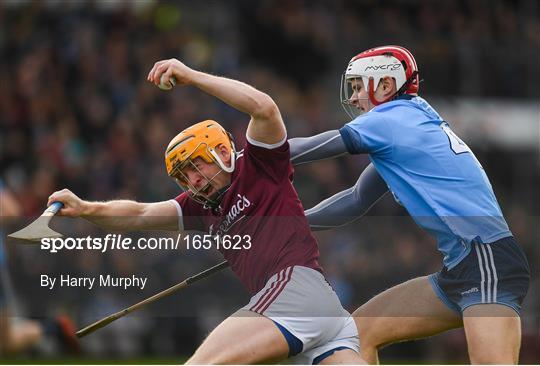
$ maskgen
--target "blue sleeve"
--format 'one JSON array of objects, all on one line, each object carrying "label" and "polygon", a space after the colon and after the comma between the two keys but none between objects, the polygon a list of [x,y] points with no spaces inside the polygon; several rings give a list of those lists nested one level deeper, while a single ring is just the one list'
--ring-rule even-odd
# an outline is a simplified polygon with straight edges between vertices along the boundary
[{"label": "blue sleeve", "polygon": [[373,114],[360,116],[349,123],[339,130],[346,147],[349,153],[354,154],[367,153],[381,155],[390,153],[392,149],[393,137],[393,133],[391,127],[386,118]]}]

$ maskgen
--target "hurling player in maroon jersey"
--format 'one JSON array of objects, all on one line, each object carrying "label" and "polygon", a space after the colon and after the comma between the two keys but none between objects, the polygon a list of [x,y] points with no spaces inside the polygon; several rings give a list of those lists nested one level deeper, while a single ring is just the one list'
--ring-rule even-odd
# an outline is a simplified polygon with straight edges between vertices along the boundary
[{"label": "hurling player in maroon jersey", "polygon": [[243,151],[237,152],[230,136],[215,120],[205,120],[185,129],[172,140],[165,153],[167,171],[186,191],[174,199],[155,203],[142,203],[131,201],[90,202],[82,200],[66,189],[52,194],[48,202],[61,201],[65,206],[59,214],[70,216],[81,216],[103,227],[120,230],[131,229],[196,230],[208,232],[216,240],[212,243],[225,257],[252,297],[249,303],[224,321],[212,332],[187,362],[191,364],[237,364],[278,362],[290,357],[290,362],[306,364],[355,364],[364,363],[359,354],[358,334],[352,317],[341,305],[335,293],[325,279],[319,265],[317,244],[311,233],[300,202],[292,184],[292,170],[285,126],[278,107],[269,96],[242,82],[203,73],[192,69],[175,59],[158,61],[148,75],[148,80],[158,86],[171,80],[177,85],[192,85],[250,116],[246,135],[247,143]]}]

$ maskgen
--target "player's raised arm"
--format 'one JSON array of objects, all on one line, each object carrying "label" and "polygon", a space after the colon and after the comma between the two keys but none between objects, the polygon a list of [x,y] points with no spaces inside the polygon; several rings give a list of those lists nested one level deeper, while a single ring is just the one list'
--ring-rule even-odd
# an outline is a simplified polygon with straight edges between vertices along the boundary
[{"label": "player's raised arm", "polygon": [[294,165],[298,165],[319,160],[338,157],[347,153],[347,149],[338,130],[331,130],[309,137],[302,137],[289,139],[289,142],[291,154],[291,161]]},{"label": "player's raised arm", "polygon": [[127,200],[117,200],[105,202],[92,202],[83,200],[67,189],[62,190],[55,192],[49,197],[48,205],[56,201],[61,202],[65,205],[58,214],[70,217],[81,217],[107,230],[122,231],[155,230],[167,230],[174,231],[179,229],[178,211],[173,201],[166,201],[151,203],[143,203]]},{"label": "player's raised arm", "polygon": [[329,229],[344,225],[353,221],[361,217],[380,199],[388,192],[388,187],[371,163],[362,173],[354,186],[335,195],[321,202],[312,208],[305,211],[306,216],[310,225],[311,229],[316,231]]},{"label": "player's raised arm", "polygon": [[194,86],[209,94],[214,96],[236,109],[252,116],[247,131],[248,137],[265,144],[275,144],[284,140],[286,136],[286,129],[277,106],[270,96],[242,82],[222,77],[215,76],[191,69],[178,60],[170,59],[157,62],[148,75],[148,80],[159,86],[163,79],[167,81],[174,77],[177,84]]}]

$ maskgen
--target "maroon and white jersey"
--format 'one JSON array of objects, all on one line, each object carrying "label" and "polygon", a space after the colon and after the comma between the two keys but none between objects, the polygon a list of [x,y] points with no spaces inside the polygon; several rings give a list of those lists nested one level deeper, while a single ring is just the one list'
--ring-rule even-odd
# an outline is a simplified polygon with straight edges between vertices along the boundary
[{"label": "maroon and white jersey", "polygon": [[[297,265],[308,267],[323,272],[318,262],[319,252],[316,241],[311,232],[300,201],[292,183],[293,170],[290,160],[289,145],[287,141],[276,146],[265,145],[248,138],[245,149],[237,154],[236,167],[233,173],[230,187],[224,195],[219,208],[213,209],[202,205],[189,198],[187,191],[175,198],[181,209],[180,229],[202,231],[222,237],[248,236],[251,243],[251,249],[226,249],[221,246],[218,248],[235,272],[252,295],[258,292],[274,274],[287,267]],[[240,244],[247,243],[244,237]]]}]

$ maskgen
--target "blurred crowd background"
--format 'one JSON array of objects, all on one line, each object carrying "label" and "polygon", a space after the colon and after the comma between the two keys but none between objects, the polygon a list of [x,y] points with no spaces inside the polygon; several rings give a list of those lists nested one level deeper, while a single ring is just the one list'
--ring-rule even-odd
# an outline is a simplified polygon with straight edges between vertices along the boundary
[{"label": "blurred crowd background", "polygon": [[[216,119],[234,133],[238,146],[242,146],[248,118],[195,89],[179,88],[164,93],[146,81],[146,74],[157,60],[174,57],[197,69],[246,81],[271,95],[280,106],[290,137],[305,136],[342,126],[348,120],[339,103],[340,76],[351,57],[367,48],[393,43],[407,47],[416,57],[422,80],[420,94],[433,104],[452,125],[451,116],[459,116],[454,129],[472,147],[487,172],[513,232],[527,253],[533,277],[523,311],[523,362],[539,363],[537,347],[540,343],[540,282],[535,274],[540,266],[540,216],[538,188],[540,183],[540,3],[536,0],[419,1],[415,0],[263,1],[33,1],[5,0],[0,3],[0,174],[4,187],[15,195],[24,212],[19,224],[42,212],[51,193],[64,187],[89,200],[124,198],[150,202],[170,199],[178,194],[178,188],[166,175],[162,154],[169,140],[183,128],[207,118]],[[7,243],[7,264],[13,283],[13,312],[20,316],[50,317],[61,311],[69,313],[80,326],[118,310],[220,260],[217,254],[172,252],[99,254],[78,252],[55,255]],[[433,239],[418,229],[403,209],[387,196],[364,218],[344,228],[318,234],[323,267],[347,309],[352,310],[382,290],[410,278],[439,270],[441,261]],[[189,355],[204,336],[227,312],[242,306],[248,297],[232,274],[223,274],[143,314],[122,320],[83,341],[83,357],[180,357]],[[297,167],[294,183],[306,208],[353,184],[369,160],[365,156],[343,158]],[[37,288],[38,274],[43,273],[106,273],[128,275],[150,272],[151,289],[128,296],[121,290],[68,291],[52,295]],[[426,340],[387,347],[380,356],[383,362],[467,363],[466,344],[461,330]],[[73,220],[64,230],[86,235],[96,230]],[[482,106],[489,106],[490,116],[483,114]],[[160,306],[175,310],[160,314]]]}]

